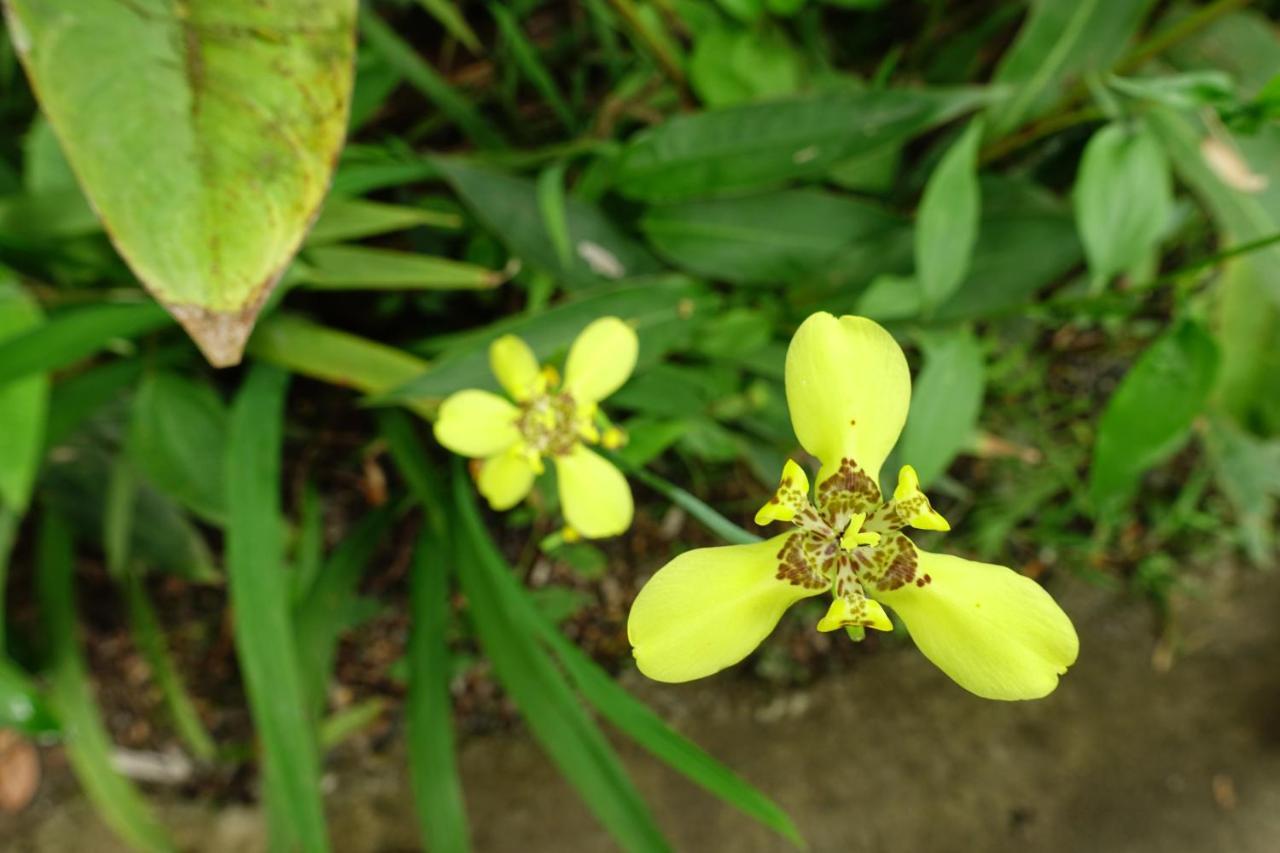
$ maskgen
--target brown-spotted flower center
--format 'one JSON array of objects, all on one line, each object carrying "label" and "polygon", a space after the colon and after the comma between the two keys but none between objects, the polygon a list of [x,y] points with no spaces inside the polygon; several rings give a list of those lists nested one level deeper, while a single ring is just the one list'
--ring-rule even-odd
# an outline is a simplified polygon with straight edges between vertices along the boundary
[{"label": "brown-spotted flower center", "polygon": [[793,460],[787,460],[777,492],[758,512],[754,521],[762,526],[774,521],[789,521],[800,530],[786,539],[778,553],[777,579],[809,589],[830,589],[834,599],[818,628],[828,632],[845,626],[857,637],[866,628],[890,630],[892,625],[880,604],[868,596],[868,592],[897,589],[911,582],[922,588],[933,580],[927,573],[920,573],[914,545],[898,531],[905,527],[948,531],[949,526],[920,490],[914,468],[903,466],[893,498],[883,503],[878,486],[852,459],[844,459],[834,474],[818,484],[816,503],[811,501],[809,481],[803,469]]}]

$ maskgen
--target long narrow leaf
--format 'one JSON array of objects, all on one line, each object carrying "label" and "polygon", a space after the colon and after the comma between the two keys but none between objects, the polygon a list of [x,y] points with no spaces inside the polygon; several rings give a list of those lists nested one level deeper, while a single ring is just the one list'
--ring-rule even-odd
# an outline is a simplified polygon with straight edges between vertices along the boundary
[{"label": "long narrow leaf", "polygon": [[76,309],[52,315],[40,326],[6,340],[0,345],[0,385],[33,373],[48,371],[66,366],[97,351],[114,339],[135,337],[171,324],[171,320],[161,307],[153,303],[106,303]]},{"label": "long narrow leaf", "polygon": [[280,465],[287,374],[270,366],[257,366],[250,372],[232,410],[228,455],[226,563],[238,655],[253,716],[262,743],[268,812],[274,842],[308,851],[328,850],[321,799],[315,724],[307,706],[294,645],[288,579],[284,571],[284,532],[279,499]]},{"label": "long narrow leaf", "polygon": [[144,851],[169,851],[175,849],[163,828],[156,821],[139,793],[128,780],[118,774],[111,764],[112,745],[97,708],[90,685],[87,669],[77,645],[73,575],[74,564],[70,531],[59,517],[51,513],[45,516],[39,539],[37,586],[51,649],[50,697],[54,710],[62,721],[67,752],[76,775],[106,824],[131,846]]},{"label": "long narrow leaf", "polygon": [[406,709],[409,749],[409,763],[414,796],[424,841],[433,853],[462,853],[470,849],[468,824],[456,759],[449,685],[450,662],[445,638],[448,625],[448,584],[452,558],[443,524],[423,531],[416,550],[410,589],[412,625],[408,646],[409,686]]}]

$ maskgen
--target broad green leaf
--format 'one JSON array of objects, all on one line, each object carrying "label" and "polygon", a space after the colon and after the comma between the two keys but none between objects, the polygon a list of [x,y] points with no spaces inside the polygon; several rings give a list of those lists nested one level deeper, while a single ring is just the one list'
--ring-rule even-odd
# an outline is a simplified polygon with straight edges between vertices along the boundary
[{"label": "broad green leaf", "polygon": [[723,107],[754,100],[793,94],[800,86],[804,60],[779,29],[744,29],[733,27],[717,27],[698,35],[689,63],[689,80],[701,101],[709,107]]},{"label": "broad green leaf", "polygon": [[165,0],[80,0],[73,4],[52,4],[38,0],[7,0],[9,30],[42,107],[114,243],[138,277],[188,331],[213,365],[236,364],[259,308],[297,248],[325,193],[344,136],[354,57],[355,0],[315,3],[304,0],[195,0],[175,6]]},{"label": "broad green leaf", "polygon": [[981,118],[973,121],[947,151],[930,176],[923,195],[917,217],[915,244],[916,277],[920,284],[926,309],[936,308],[963,282],[968,272],[979,228],[981,199],[977,171],[977,157],[984,126]]},{"label": "broad green leaf", "polygon": [[79,634],[74,593],[74,559],[71,532],[55,513],[46,513],[40,530],[37,558],[40,569],[35,574],[43,621],[47,631],[49,654],[49,700],[62,725],[65,746],[73,771],[107,826],[129,845],[141,851],[171,851],[176,849],[134,786],[111,766],[112,744],[98,709],[84,657],[78,647]]},{"label": "broad green leaf", "polygon": [[1218,308],[1215,327],[1221,352],[1221,364],[1215,396],[1217,402],[1238,421],[1265,434],[1280,433],[1280,327],[1280,308],[1267,299],[1263,286],[1263,275],[1277,275],[1276,271],[1269,271],[1254,258],[1246,256],[1231,260],[1218,283]]},{"label": "broad green leaf", "polygon": [[[1252,140],[1233,139],[1229,142],[1238,152],[1245,169],[1262,169],[1268,185],[1262,192],[1247,192],[1230,184],[1208,164],[1204,155],[1204,146],[1208,144],[1209,132],[1199,121],[1166,109],[1155,109],[1148,114],[1150,125],[1168,153],[1177,173],[1208,209],[1219,229],[1234,243],[1244,243],[1280,232],[1280,174],[1275,159],[1280,149],[1280,131],[1272,127]],[[1250,254],[1241,261],[1255,265],[1258,282],[1272,303],[1280,308],[1280,246],[1271,246]]]},{"label": "broad green leaf", "polygon": [[187,379],[175,373],[161,371],[150,374],[143,380],[134,399],[129,445],[129,452],[134,464],[156,487],[179,501],[206,520],[221,525],[225,519],[224,469],[228,411],[217,393],[208,385]]},{"label": "broad green leaf", "polygon": [[409,290],[461,289],[490,289],[502,283],[507,278],[505,274],[464,262],[395,250],[355,245],[325,245],[306,249],[294,268],[292,281],[313,289],[336,290],[402,289]]},{"label": "broad green leaf", "polygon": [[924,357],[924,366],[914,381],[909,415],[893,459],[885,467],[885,476],[896,475],[898,465],[909,464],[915,468],[922,484],[926,486],[942,475],[959,452],[970,444],[980,414],[985,384],[985,363],[982,348],[972,332],[962,327],[951,330],[921,335],[920,342]]},{"label": "broad green leaf", "polygon": [[1137,264],[1154,249],[1168,222],[1172,211],[1172,187],[1168,161],[1159,142],[1145,126],[1132,128],[1113,123],[1096,132],[1089,141],[1083,154],[1074,190],[1075,215],[1094,281],[1105,281]]},{"label": "broad green leaf", "polygon": [[311,247],[363,238],[420,226],[426,226],[453,230],[461,226],[461,217],[457,214],[437,211],[424,208],[389,204],[361,199],[354,199],[335,196],[328,200],[306,240],[306,245]]},{"label": "broad green leaf", "polygon": [[[432,515],[417,544],[410,581],[410,608],[412,619],[408,644],[409,685],[406,706],[409,765],[415,803],[423,840],[433,853],[464,853],[470,849],[468,823],[458,769],[453,726],[450,681],[451,668],[447,641],[450,617],[449,582],[454,560],[446,527],[439,515]],[[408,424],[402,420],[399,427],[403,430]]]},{"label": "broad green leaf", "polygon": [[625,148],[617,172],[618,189],[627,196],[644,201],[674,201],[774,187],[789,180],[820,177],[841,161],[905,140],[983,104],[989,97],[984,91],[972,89],[936,90],[873,90],[814,94],[786,100],[749,104],[673,118],[659,126],[636,135]]},{"label": "broad green leaf", "polygon": [[598,316],[617,316],[637,330],[640,341],[639,366],[652,365],[665,350],[674,345],[687,345],[694,331],[713,316],[714,299],[702,285],[677,276],[642,282],[631,282],[592,292],[534,315],[511,317],[448,339],[440,358],[418,376],[373,400],[377,404],[420,402],[440,399],[457,390],[469,387],[491,389],[498,387],[489,367],[488,345],[503,334],[514,334],[524,339],[542,361],[567,351],[577,334]]},{"label": "broad green leaf", "polygon": [[59,724],[36,685],[28,675],[0,653],[0,727],[11,728],[28,735],[35,736],[53,734],[59,731]]},{"label": "broad green leaf", "polygon": [[[49,396],[49,383],[46,375],[36,374],[8,384],[0,384],[0,507],[21,514],[27,507],[45,444],[44,436]],[[42,313],[37,304],[14,283],[0,280],[0,342],[12,341],[16,336],[42,325]],[[0,562],[6,558],[0,553]]]},{"label": "broad green leaf", "polygon": [[568,264],[562,263],[541,214],[535,182],[458,159],[436,158],[434,162],[449,183],[475,215],[518,259],[551,273],[569,287],[581,288],[609,280],[660,272],[661,264],[615,225],[594,205],[571,197],[565,200],[565,218],[572,257]]},{"label": "broad green leaf", "polygon": [[649,207],[639,224],[656,251],[678,266],[712,279],[751,284],[787,284],[818,269],[840,251],[857,242],[874,242],[880,234],[900,223],[896,217],[872,203],[815,189],[796,189],[742,197],[683,202]]},{"label": "broad green leaf", "polygon": [[1274,557],[1274,523],[1276,499],[1280,497],[1280,440],[1274,439],[1264,441],[1250,434],[1227,419],[1219,417],[1210,420],[1206,443],[1214,463],[1218,484],[1234,507],[1245,550],[1253,562],[1260,567],[1269,567]]},{"label": "broad green leaf", "polygon": [[56,313],[34,328],[0,341],[0,386],[33,373],[41,373],[64,367],[99,350],[115,339],[135,337],[168,325],[170,321],[159,307],[149,303],[103,303]]},{"label": "broad green leaf", "polygon": [[256,730],[262,744],[267,808],[273,844],[279,849],[328,850],[321,794],[316,726],[308,705],[296,650],[284,549],[284,521],[280,510],[281,454],[288,375],[272,366],[258,365],[249,374],[232,407],[226,469],[228,518],[226,537],[226,567],[238,658]]},{"label": "broad green leaf", "polygon": [[1012,46],[1004,55],[992,79],[994,84],[1007,84],[1013,87],[1008,97],[994,103],[988,110],[988,133],[993,136],[1003,136],[1021,124],[1044,113],[1064,94],[1066,87],[1090,73],[1108,71],[1119,58],[1141,25],[1154,0],[1079,0],[1073,3],[1054,0],[1033,0],[1029,14]]},{"label": "broad green leaf", "polygon": [[1202,412],[1212,390],[1218,364],[1218,348],[1207,330],[1193,320],[1183,320],[1154,342],[1141,356],[1112,395],[1099,422],[1090,475],[1090,493],[1097,514],[1110,513],[1132,495],[1145,472],[1177,449],[1186,439],[1194,419]]}]

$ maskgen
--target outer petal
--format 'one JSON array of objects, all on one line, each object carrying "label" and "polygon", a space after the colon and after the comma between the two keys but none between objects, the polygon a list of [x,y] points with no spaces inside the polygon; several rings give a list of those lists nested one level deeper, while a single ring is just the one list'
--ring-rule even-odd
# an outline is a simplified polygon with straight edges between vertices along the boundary
[{"label": "outer petal", "polygon": [[434,433],[438,441],[452,452],[471,457],[489,457],[512,446],[521,438],[515,424],[519,411],[508,401],[490,392],[468,389],[452,394],[440,406],[434,428]]},{"label": "outer petal", "polygon": [[871,587],[871,595],[901,615],[920,651],[961,686],[983,698],[1011,700],[1040,698],[1050,693],[1078,655],[1078,639],[1070,619],[1038,583],[1002,566],[971,561],[952,556],[919,551],[915,579],[929,578],[923,586],[911,581],[891,591]]},{"label": "outer petal", "polygon": [[569,526],[586,538],[602,538],[623,533],[632,523],[634,508],[630,487],[622,473],[611,463],[580,443],[569,454],[554,457],[559,485],[559,493],[565,518]]},{"label": "outer petal", "polygon": [[519,503],[529,494],[536,475],[525,454],[508,450],[486,459],[481,467],[478,478],[478,489],[494,510],[501,511],[509,509]]},{"label": "outer petal", "polygon": [[572,344],[565,366],[564,387],[579,404],[595,403],[607,397],[624,384],[634,369],[638,351],[638,339],[634,330],[617,317],[604,317],[590,323]]},{"label": "outer petal", "polygon": [[523,401],[541,390],[542,383],[540,368],[536,357],[525,341],[514,335],[509,334],[498,338],[491,343],[489,352],[491,369],[501,385],[514,399]]},{"label": "outer petal", "polygon": [[891,335],[875,322],[862,317],[845,316],[838,319],[827,313],[814,313],[801,324],[788,349],[785,368],[786,393],[794,430],[801,444],[824,464],[817,482],[825,480],[846,457],[851,458],[877,483],[883,461],[896,442],[906,418],[910,397],[910,375],[903,352]]},{"label": "outer petal", "polygon": [[628,621],[628,634],[639,670],[651,679],[667,682],[683,682],[708,676],[741,661],[771,633],[785,610],[800,599],[821,593],[824,589],[797,585],[776,578],[780,554],[795,530],[760,543],[697,549],[681,554],[657,572],[641,590],[632,607]]}]

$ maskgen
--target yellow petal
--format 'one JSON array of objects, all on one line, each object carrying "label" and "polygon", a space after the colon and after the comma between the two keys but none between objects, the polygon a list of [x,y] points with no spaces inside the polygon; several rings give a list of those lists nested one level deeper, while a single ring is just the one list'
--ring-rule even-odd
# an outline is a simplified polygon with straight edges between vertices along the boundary
[{"label": "yellow petal", "polygon": [[456,453],[471,457],[489,457],[512,446],[520,437],[516,425],[518,410],[508,401],[490,392],[470,389],[451,394],[440,406],[434,428],[435,437],[443,446]]},{"label": "yellow petal", "polygon": [[831,632],[843,627],[867,627],[882,631],[889,631],[893,629],[892,623],[879,603],[859,593],[851,596],[838,596],[834,597],[828,611],[817,625],[817,630],[824,632]]},{"label": "yellow petal", "polygon": [[743,660],[773,630],[785,610],[800,599],[821,593],[824,589],[795,585],[776,578],[780,554],[788,538],[799,534],[793,531],[759,543],[698,549],[681,554],[657,572],[637,595],[628,619],[628,634],[639,669],[651,679],[667,682],[684,682],[710,675]]},{"label": "yellow petal", "polygon": [[780,480],[780,484],[773,497],[757,511],[754,520],[757,525],[765,526],[774,521],[791,521],[797,514],[810,506],[810,487],[807,475],[801,466],[793,459],[787,459]]},{"label": "yellow petal", "polygon": [[568,525],[586,538],[600,538],[621,534],[631,525],[634,510],[631,491],[623,474],[611,463],[579,443],[569,454],[554,457],[563,512]]},{"label": "yellow petal", "polygon": [[487,459],[482,464],[478,478],[478,489],[494,510],[501,511],[509,509],[522,501],[531,490],[535,475],[534,470],[525,454],[508,450]]},{"label": "yellow petal", "polygon": [[869,319],[847,315],[838,319],[827,313],[814,313],[801,324],[788,349],[785,370],[786,393],[794,430],[802,446],[824,464],[818,480],[820,484],[838,468],[842,458],[852,458],[876,483],[884,460],[896,442],[906,418],[910,396],[910,374],[902,350],[887,331]]},{"label": "yellow petal", "polygon": [[489,350],[491,370],[502,386],[515,400],[524,401],[545,389],[545,380],[535,355],[526,343],[520,338],[514,335],[505,335],[493,341]]},{"label": "yellow petal", "polygon": [[907,626],[920,651],[961,686],[983,698],[1009,700],[1041,698],[1054,690],[1060,677],[1077,658],[1078,639],[1071,621],[1039,583],[1002,566],[971,561],[952,556],[918,551],[915,579],[891,591],[870,587],[870,594],[895,610]]},{"label": "yellow petal", "polygon": [[634,369],[638,351],[638,340],[634,330],[617,317],[604,317],[594,321],[583,330],[572,345],[565,366],[564,387],[579,404],[597,402],[606,398],[624,384]]}]

